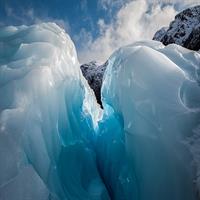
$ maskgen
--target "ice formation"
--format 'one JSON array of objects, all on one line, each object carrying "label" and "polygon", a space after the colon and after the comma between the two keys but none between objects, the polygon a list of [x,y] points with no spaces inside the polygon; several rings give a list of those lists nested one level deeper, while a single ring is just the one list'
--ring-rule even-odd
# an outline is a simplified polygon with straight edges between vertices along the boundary
[{"label": "ice formation", "polygon": [[39,200],[50,199],[98,199],[108,195],[103,183],[96,168],[95,155],[92,145],[93,136],[97,121],[101,114],[101,110],[97,105],[92,92],[83,77],[80,71],[74,46],[68,35],[55,24],[42,24],[28,27],[24,26],[16,27],[7,27],[1,30],[0,35],[0,112],[1,110],[0,120],[0,200],[8,200],[12,199],[19,200],[35,199]]},{"label": "ice formation", "polygon": [[73,43],[67,34],[55,24],[51,23],[37,25],[3,28],[0,32],[0,190],[0,200],[43,200],[47,199],[66,200],[132,200],[196,200],[200,191],[200,98],[200,54],[183,48],[174,44],[166,47],[159,42],[153,41],[143,41],[121,48],[110,57],[103,79],[102,100],[104,108],[104,113],[96,102],[93,91],[89,87],[87,82],[82,76]]},{"label": "ice formation", "polygon": [[199,85],[200,55],[196,53],[176,45],[171,45],[164,47],[160,42],[148,41],[146,42],[140,42],[124,47],[120,49],[112,55],[109,61],[103,83],[103,100],[105,109],[108,106],[117,117],[123,127],[125,146],[129,167],[133,172],[132,179],[126,180],[135,182],[135,187],[131,189],[136,191],[132,199],[149,199],[154,200],[158,199],[189,200],[196,199],[200,188],[199,169],[199,153],[200,145],[199,141],[200,133],[200,89]]}]

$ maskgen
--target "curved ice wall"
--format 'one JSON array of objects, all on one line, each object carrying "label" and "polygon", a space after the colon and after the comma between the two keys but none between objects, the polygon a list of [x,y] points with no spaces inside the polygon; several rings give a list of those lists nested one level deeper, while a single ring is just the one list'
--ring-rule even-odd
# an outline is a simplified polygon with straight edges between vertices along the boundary
[{"label": "curved ice wall", "polygon": [[200,55],[176,45],[171,45],[164,47],[161,43],[153,41],[145,41],[124,47],[115,52],[109,60],[109,64],[105,73],[102,92],[104,108],[104,115],[94,99],[94,95],[80,71],[74,46],[68,35],[54,23],[48,23],[30,26],[7,27],[0,30],[0,200],[43,200],[47,199],[66,200],[105,200],[109,199],[122,200],[197,200],[200,189],[199,168],[200,130],[200,86]]},{"label": "curved ice wall", "polygon": [[94,130],[97,125],[97,120],[101,111],[97,105],[92,93],[82,75],[80,70],[74,45],[68,35],[56,25],[52,23],[33,25],[34,26],[6,27],[0,31],[0,200],[6,200],[17,199],[21,200],[30,199],[36,200],[53,199],[106,199],[107,193],[96,167],[95,154],[92,147],[93,141]]},{"label": "curved ice wall", "polygon": [[[127,161],[124,161],[129,173],[123,171],[124,169],[119,167],[115,173],[121,181],[121,189],[126,190],[126,194],[132,194],[126,199],[159,200],[190,200],[197,199],[200,189],[199,169],[200,163],[199,157],[200,141],[200,88],[199,84],[200,78],[200,55],[196,52],[190,51],[176,45],[171,45],[164,47],[161,43],[152,41],[140,42],[121,48],[112,55],[105,73],[102,92],[103,98],[103,104],[106,110],[105,117],[111,116],[116,120],[111,120],[110,124],[110,134],[118,131],[112,124],[118,123],[121,124],[121,137],[116,136],[105,144],[104,133],[104,127],[100,133],[100,137],[101,143],[107,151],[114,152],[115,157],[118,151],[116,148],[119,144],[124,142],[124,146],[120,152],[121,158],[127,157]],[[99,151],[99,158],[103,161],[99,164],[104,167],[103,159],[104,155]],[[105,178],[111,169],[108,167],[103,172]],[[111,176],[107,181],[112,185],[113,179]],[[108,160],[112,161],[113,157],[107,156]],[[131,185],[131,191],[126,187]]]}]

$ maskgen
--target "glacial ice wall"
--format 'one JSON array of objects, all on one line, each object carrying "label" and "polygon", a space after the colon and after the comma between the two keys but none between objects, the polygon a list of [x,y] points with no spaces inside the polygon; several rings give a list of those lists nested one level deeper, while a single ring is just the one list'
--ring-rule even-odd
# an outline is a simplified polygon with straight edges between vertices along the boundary
[{"label": "glacial ice wall", "polygon": [[3,28],[0,32],[0,200],[22,200],[33,199],[33,200],[58,199],[99,199],[108,196],[104,185],[103,185],[96,167],[95,154],[92,148],[94,130],[97,125],[97,119],[101,116],[101,111],[97,105],[95,99],[80,71],[76,53],[73,43],[67,34],[55,24],[49,23],[31,26],[9,27]]},{"label": "glacial ice wall", "polygon": [[[106,70],[102,88],[103,104],[108,114],[114,113],[117,119],[122,126],[122,134],[121,138],[124,138],[125,154],[127,156],[129,171],[130,176],[127,175],[124,181],[129,182],[132,186],[132,199],[169,200],[192,200],[197,198],[200,190],[200,181],[199,177],[200,169],[200,161],[199,157],[200,143],[200,87],[199,83],[200,79],[200,55],[176,45],[171,45],[164,47],[161,43],[152,41],[140,42],[121,48],[112,55],[110,59]],[[117,142],[112,140],[106,149],[113,149]],[[111,132],[117,132],[114,127]],[[121,168],[117,174],[121,174]]]},{"label": "glacial ice wall", "polygon": [[0,30],[0,200],[43,200],[47,199],[64,200],[132,200],[196,200],[200,189],[200,151],[200,86],[200,55],[196,52],[190,51],[176,45],[163,46],[160,42],[152,41],[143,41],[121,48],[110,57],[104,78],[102,92],[104,113],[96,102],[94,95],[81,73],[74,45],[68,35],[54,23],[44,23],[38,25],[14,27],[6,27]]}]

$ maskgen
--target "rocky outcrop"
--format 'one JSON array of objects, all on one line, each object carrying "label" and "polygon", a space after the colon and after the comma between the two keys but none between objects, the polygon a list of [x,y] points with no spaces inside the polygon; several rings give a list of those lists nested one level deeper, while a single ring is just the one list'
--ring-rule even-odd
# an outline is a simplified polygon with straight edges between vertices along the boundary
[{"label": "rocky outcrop", "polygon": [[169,27],[164,27],[157,31],[153,38],[153,40],[161,41],[164,45],[167,45],[173,43],[177,44],[189,49],[198,51],[200,48],[200,5],[185,10],[176,15],[174,20],[170,23]]},{"label": "rocky outcrop", "polygon": [[96,61],[92,61],[92,62],[85,64],[81,65],[80,67],[84,77],[85,77],[88,82],[90,86],[93,90],[95,94],[97,101],[101,106],[102,108],[101,95],[101,88],[103,76],[107,65],[107,61],[105,64],[101,65],[99,65]]}]

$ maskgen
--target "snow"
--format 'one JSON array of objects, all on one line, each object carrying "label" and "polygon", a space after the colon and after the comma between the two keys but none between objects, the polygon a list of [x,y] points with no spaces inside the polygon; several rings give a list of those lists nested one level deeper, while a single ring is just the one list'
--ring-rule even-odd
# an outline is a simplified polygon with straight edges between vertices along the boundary
[{"label": "snow", "polygon": [[0,199],[19,200],[51,199],[60,200],[107,200],[111,199],[122,200],[138,199],[143,200],[170,200],[195,200],[200,189],[200,165],[199,161],[200,137],[200,93],[199,82],[200,54],[183,48],[174,44],[166,47],[157,41],[142,41],[120,48],[109,58],[103,78],[102,99],[104,111],[97,104],[94,94],[81,72],[74,45],[69,36],[54,23],[45,23],[29,26],[7,27],[0,30],[0,188]]},{"label": "snow", "polygon": [[162,27],[161,29],[156,32],[153,38],[154,40],[161,41],[163,38],[167,31],[168,27]]},{"label": "snow", "polygon": [[198,5],[184,10],[175,16],[175,20],[170,23],[169,27],[164,27],[155,33],[153,40],[161,41],[163,44],[167,45],[173,43],[177,44],[189,49],[198,51],[200,48],[200,6]]}]

